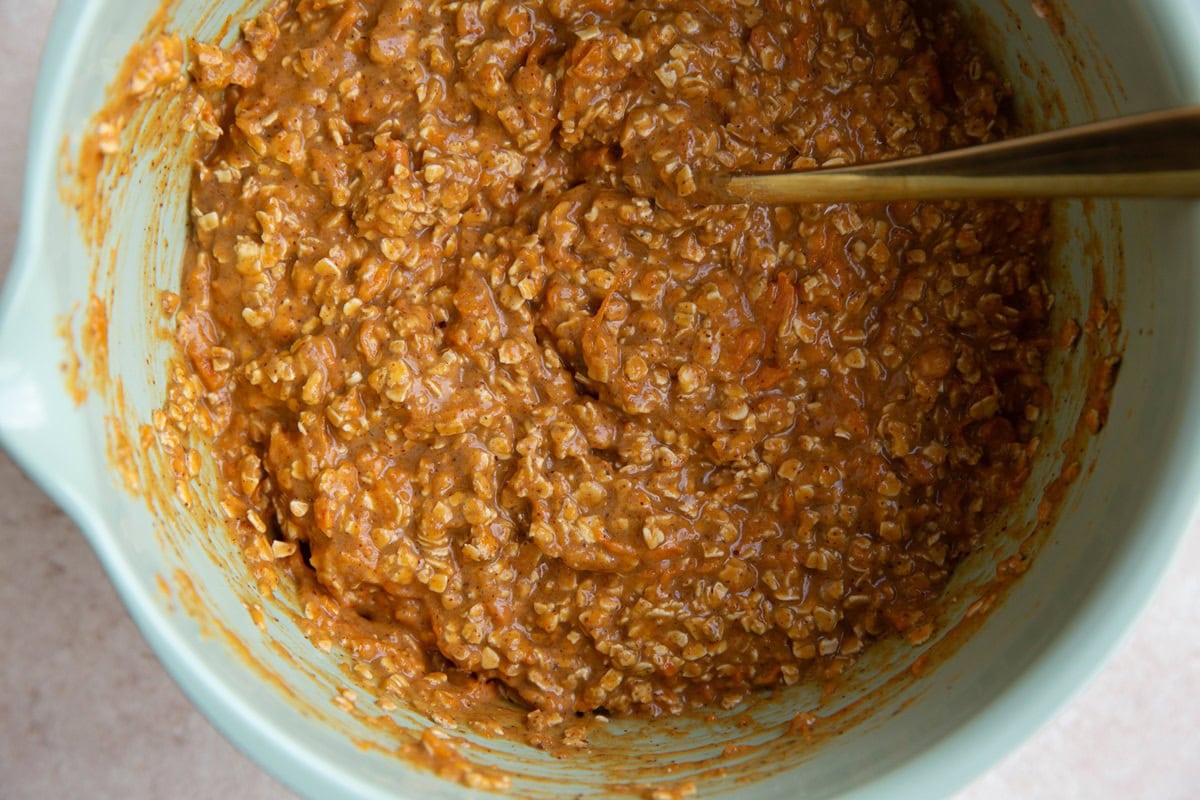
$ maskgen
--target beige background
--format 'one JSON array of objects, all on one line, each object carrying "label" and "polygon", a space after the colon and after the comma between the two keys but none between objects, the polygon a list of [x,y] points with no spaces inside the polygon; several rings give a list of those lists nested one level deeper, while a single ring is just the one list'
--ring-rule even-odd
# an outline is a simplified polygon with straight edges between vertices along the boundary
[{"label": "beige background", "polygon": [[[159,666],[124,611],[77,528],[0,453],[0,722],[0,798],[19,800],[50,798],[210,798],[228,800],[289,797],[287,792],[231,746],[192,707]],[[1103,672],[1057,718],[1010,757],[962,793],[959,800],[1140,798],[1189,799],[1200,795],[1200,537],[1194,529],[1148,611]],[[52,0],[0,0],[0,261],[0,272],[6,271],[17,231],[28,112],[38,58],[53,6]]]}]

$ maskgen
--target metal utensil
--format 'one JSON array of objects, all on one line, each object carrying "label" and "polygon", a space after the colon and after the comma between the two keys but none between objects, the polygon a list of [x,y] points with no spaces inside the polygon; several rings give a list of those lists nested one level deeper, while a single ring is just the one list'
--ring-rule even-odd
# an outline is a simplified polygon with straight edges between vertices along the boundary
[{"label": "metal utensil", "polygon": [[715,202],[750,202],[766,204],[988,198],[1111,197],[1200,197],[1200,106],[1120,118],[931,155],[871,164],[791,172],[712,176],[709,189]]}]

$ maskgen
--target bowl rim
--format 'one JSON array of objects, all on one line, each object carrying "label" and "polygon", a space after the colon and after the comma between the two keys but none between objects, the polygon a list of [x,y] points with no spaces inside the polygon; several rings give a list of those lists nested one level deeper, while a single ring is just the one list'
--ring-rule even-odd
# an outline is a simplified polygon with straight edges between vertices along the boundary
[{"label": "bowl rim", "polygon": [[[1187,457],[1200,446],[1200,413],[1181,414],[1180,432],[1162,467],[1175,489],[1158,485],[1136,527],[1143,532],[1136,555],[1123,548],[1088,598],[1023,671],[947,735],[893,769],[870,777],[849,793],[858,798],[944,797],[962,788],[998,762],[1049,721],[1098,674],[1149,603],[1185,535],[1200,522],[1200,492],[1188,492],[1185,487],[1200,487],[1200,458]],[[254,694],[237,688],[207,668],[199,651],[182,630],[190,618],[165,611],[153,600],[154,580],[139,575],[91,498],[63,482],[48,459],[17,440],[0,423],[0,442],[14,460],[80,527],[137,626],[170,675],[197,708],[222,734],[276,779],[300,795],[376,798],[394,797],[403,787],[381,787],[359,777],[324,754],[307,749],[296,733],[275,723],[256,706]],[[36,279],[39,244],[47,234],[46,217],[59,199],[54,192],[65,109],[65,86],[81,69],[78,54],[106,4],[87,0],[60,0],[41,59],[30,128],[19,233],[10,273],[0,294],[0,334],[5,322],[31,313],[22,302]],[[1146,5],[1147,14],[1164,14],[1161,8],[1171,4],[1172,24],[1160,26],[1158,33],[1169,39],[1167,50],[1200,84],[1200,7],[1167,2]],[[1178,390],[1182,409],[1200,412],[1200,368],[1181,368]],[[61,382],[45,390],[64,392]]]}]

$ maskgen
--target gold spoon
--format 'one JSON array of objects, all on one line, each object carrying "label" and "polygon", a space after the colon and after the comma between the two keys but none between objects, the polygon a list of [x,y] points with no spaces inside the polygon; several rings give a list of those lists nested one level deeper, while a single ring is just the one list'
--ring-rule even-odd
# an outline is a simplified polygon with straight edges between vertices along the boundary
[{"label": "gold spoon", "polygon": [[1200,197],[1200,106],[1126,117],[942,153],[872,164],[792,172],[712,176],[710,184],[715,201],[726,203],[749,202],[767,204],[952,199],[1082,197]]}]

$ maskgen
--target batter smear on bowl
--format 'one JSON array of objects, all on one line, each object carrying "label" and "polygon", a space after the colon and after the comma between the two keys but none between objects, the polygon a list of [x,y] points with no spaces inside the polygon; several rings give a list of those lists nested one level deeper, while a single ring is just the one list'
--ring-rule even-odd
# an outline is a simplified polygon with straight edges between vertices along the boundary
[{"label": "batter smear on bowl", "polygon": [[930,635],[932,611],[954,565],[1000,523],[1028,477],[1049,395],[1042,364],[1049,347],[1046,206],[1036,203],[915,203],[786,207],[706,206],[695,201],[704,174],[840,164],[918,154],[1002,138],[1010,129],[1005,84],[955,12],[933,0],[446,0],[301,0],[278,3],[248,23],[230,50],[192,43],[191,81],[203,94],[199,132],[206,143],[192,182],[193,221],[177,335],[217,425],[215,447],[238,528],[299,582],[315,636],[347,650],[392,692],[449,703],[498,690],[527,706],[535,728],[584,712],[664,714],[702,705],[734,706],[754,689],[835,676],[874,639],[898,633],[918,643]]}]

